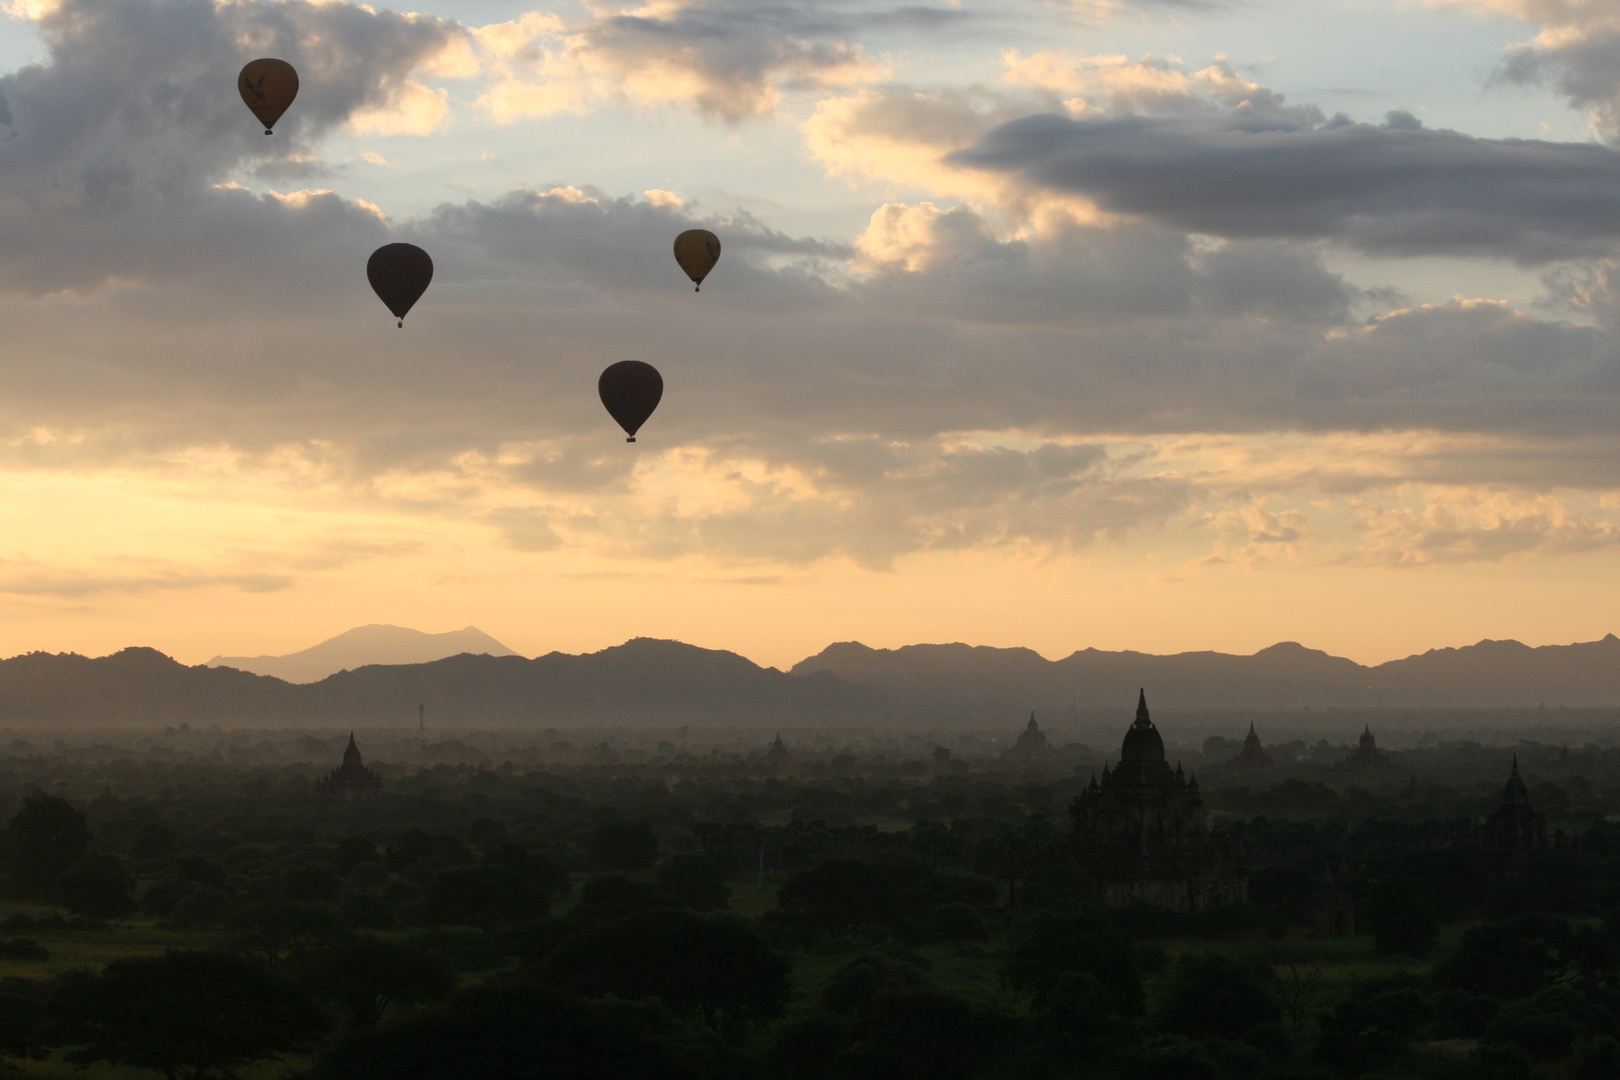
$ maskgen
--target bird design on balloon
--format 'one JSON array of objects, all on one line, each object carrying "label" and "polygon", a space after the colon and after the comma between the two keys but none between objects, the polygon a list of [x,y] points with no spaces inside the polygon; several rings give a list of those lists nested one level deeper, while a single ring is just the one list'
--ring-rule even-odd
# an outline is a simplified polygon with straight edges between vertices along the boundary
[{"label": "bird design on balloon", "polygon": [[292,104],[299,90],[298,74],[291,64],[277,58],[261,58],[249,62],[241,70],[238,77],[238,90],[244,102],[264,126],[265,135],[273,134],[273,126]]}]

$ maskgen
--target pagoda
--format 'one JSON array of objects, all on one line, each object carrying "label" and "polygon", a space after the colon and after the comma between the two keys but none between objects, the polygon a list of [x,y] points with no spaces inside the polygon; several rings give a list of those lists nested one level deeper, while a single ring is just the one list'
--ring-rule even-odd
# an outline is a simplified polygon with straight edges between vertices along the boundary
[{"label": "pagoda", "polygon": [[319,794],[341,796],[347,798],[374,796],[380,792],[382,785],[380,777],[371,769],[364,766],[352,731],[350,739],[344,752],[342,765],[316,783]]}]

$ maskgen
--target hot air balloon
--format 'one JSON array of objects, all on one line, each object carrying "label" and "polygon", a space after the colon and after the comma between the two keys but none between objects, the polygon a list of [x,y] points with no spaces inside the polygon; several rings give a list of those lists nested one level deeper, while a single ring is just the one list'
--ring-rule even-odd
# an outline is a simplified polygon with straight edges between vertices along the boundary
[{"label": "hot air balloon", "polygon": [[272,128],[296,97],[299,87],[298,75],[292,65],[280,59],[262,58],[250,62],[239,72],[238,87],[242,99],[264,126],[266,135],[272,134]]},{"label": "hot air balloon", "polygon": [[708,230],[692,229],[679,234],[674,243],[675,260],[695,284],[694,292],[699,291],[701,283],[715,266],[721,253],[721,246],[718,237]]},{"label": "hot air balloon", "polygon": [[430,256],[423,249],[407,243],[392,243],[379,248],[371,255],[367,265],[367,277],[374,291],[399,321],[398,326],[403,327],[403,318],[426,290],[433,277],[433,264]]},{"label": "hot air balloon", "polygon": [[627,442],[636,442],[635,434],[651,415],[660,401],[663,390],[663,381],[658,371],[651,365],[640,361],[629,360],[612,364],[602,372],[598,382],[599,396],[610,414],[628,434]]}]

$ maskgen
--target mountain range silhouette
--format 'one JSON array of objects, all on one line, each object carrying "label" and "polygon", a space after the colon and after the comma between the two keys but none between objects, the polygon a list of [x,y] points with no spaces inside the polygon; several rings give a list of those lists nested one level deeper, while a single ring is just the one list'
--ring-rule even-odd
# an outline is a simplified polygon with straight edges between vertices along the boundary
[{"label": "mountain range silhouette", "polygon": [[535,658],[464,653],[424,663],[360,666],[305,685],[224,666],[184,666],[152,648],[134,647],[100,658],[36,652],[0,660],[0,722],[136,725],[216,723],[235,726],[374,725],[413,726],[421,703],[436,728],[621,724],[683,724],[773,727],[786,723],[867,723],[885,720],[998,721],[1024,709],[1106,711],[1126,709],[1144,685],[1156,709],[1187,712],[1239,708],[1411,706],[1472,707],[1620,705],[1620,639],[1611,634],[1599,641],[1532,648],[1513,641],[1484,641],[1469,647],[1440,649],[1371,667],[1288,642],[1246,656],[1208,652],[1158,655],[1085,649],[1053,662],[1030,650],[943,644],[876,650],[855,642],[836,643],[785,672],[757,665],[736,653],[643,637],[587,655],[551,653]]}]

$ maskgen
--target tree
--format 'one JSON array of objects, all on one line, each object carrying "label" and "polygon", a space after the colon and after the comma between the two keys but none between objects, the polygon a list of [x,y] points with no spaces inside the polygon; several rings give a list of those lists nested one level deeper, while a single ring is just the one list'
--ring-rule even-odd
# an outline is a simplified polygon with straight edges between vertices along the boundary
[{"label": "tree", "polygon": [[562,942],[541,968],[545,981],[587,997],[658,998],[679,1017],[696,1018],[715,1029],[735,1033],[751,1023],[774,1020],[784,1013],[791,990],[788,978],[792,964],[777,954],[743,920],[726,916],[702,916],[681,908],[651,911],[588,928]]},{"label": "tree", "polygon": [[130,854],[139,859],[153,859],[173,854],[176,848],[176,835],[172,829],[160,822],[147,822],[136,834],[131,843]]},{"label": "tree", "polygon": [[1144,1000],[1133,947],[1102,910],[1092,905],[1070,902],[1036,912],[1020,920],[1014,927],[1011,946],[1002,972],[1004,981],[1017,991],[1030,994],[1040,1009],[1065,972],[1091,973],[1109,990],[1115,1012],[1138,1016],[1143,1010]]},{"label": "tree", "polygon": [[322,1054],[311,1071],[312,1080],[543,1080],[697,1080],[697,1072],[683,1064],[665,1047],[580,1000],[528,986],[485,984],[466,992],[445,1007],[429,1010],[378,1029],[360,1029]]},{"label": "tree", "polygon": [[658,864],[654,875],[662,891],[696,911],[703,912],[727,908],[730,902],[730,892],[718,868],[706,855],[698,852],[673,854]]},{"label": "tree", "polygon": [[1576,936],[1565,920],[1546,915],[1522,915],[1506,921],[1479,925],[1466,931],[1458,948],[1435,966],[1433,977],[1437,985],[1507,999],[1526,997],[1555,982],[1573,966]]},{"label": "tree", "polygon": [[507,842],[507,828],[502,822],[488,817],[482,817],[469,824],[467,828],[467,836],[480,851],[489,852],[499,849]]},{"label": "tree", "polygon": [[613,818],[601,822],[592,830],[588,845],[590,863],[597,869],[622,873],[650,868],[657,859],[658,843],[650,821],[644,818],[630,819]]},{"label": "tree", "polygon": [[342,884],[333,868],[323,864],[314,863],[293,867],[282,878],[282,892],[290,900],[316,903],[334,900],[341,892]]},{"label": "tree", "polygon": [[81,859],[62,873],[58,880],[58,893],[64,906],[75,913],[97,918],[116,918],[130,914],[137,908],[134,899],[135,880],[121,862],[112,855],[92,855]]},{"label": "tree", "polygon": [[340,931],[335,913],[327,906],[288,900],[271,899],[252,902],[232,913],[230,924],[235,933],[233,944],[242,951],[260,958],[272,967],[284,959],[304,956],[324,942],[332,940]]},{"label": "tree", "polygon": [[300,981],[317,996],[342,1006],[352,1026],[363,1027],[376,1024],[391,1005],[419,1005],[444,1000],[456,986],[455,974],[434,956],[407,946],[366,937],[357,937],[345,941],[324,952],[300,970]]},{"label": "tree", "polygon": [[790,875],[778,891],[778,909],[799,918],[811,934],[845,935],[865,924],[877,924],[897,929],[910,923],[901,893],[891,879],[870,863],[849,859],[830,859],[811,869]]},{"label": "tree", "polygon": [[66,1059],[82,1066],[99,1061],[161,1072],[166,1078],[227,1076],[239,1066],[312,1046],[328,1027],[325,1015],[307,994],[271,973],[262,963],[219,952],[197,951],[112,961],[98,976],[79,971],[60,989],[55,1010],[61,1022],[60,1039],[70,1047]]},{"label": "tree", "polygon": [[1439,939],[1439,925],[1435,916],[1411,883],[1398,881],[1384,884],[1363,902],[1360,913],[1362,926],[1372,934],[1377,952],[1422,957],[1433,951]]},{"label": "tree", "polygon": [[21,807],[8,825],[7,836],[11,853],[13,882],[18,893],[29,899],[55,899],[58,879],[65,870],[84,856],[92,838],[84,813],[65,801],[41,792],[34,792],[26,797]]},{"label": "tree", "polygon": [[566,870],[552,859],[542,854],[532,853],[517,844],[504,844],[486,853],[485,864],[501,866],[512,871],[528,882],[539,898],[547,902],[555,898],[569,895],[570,883]]},{"label": "tree", "polygon": [[0,1058],[8,1057],[23,1058],[39,1056],[42,1052],[46,1015],[45,1003],[32,997],[10,992],[0,992]]},{"label": "tree", "polygon": [[442,872],[433,880],[427,899],[426,916],[434,924],[467,925],[490,929],[504,921],[525,919],[545,914],[546,903],[523,878],[504,866],[486,865],[453,868]]},{"label": "tree", "polygon": [[1225,957],[1213,954],[1198,956],[1188,954],[1177,964],[1172,981],[1157,1017],[1158,1025],[1166,1031],[1193,1038],[1212,1037],[1237,1041],[1258,1025],[1275,1023],[1281,1018],[1281,1011],[1264,983],[1252,973]]},{"label": "tree", "polygon": [[929,962],[924,958],[901,950],[885,953],[861,953],[845,962],[828,975],[819,994],[819,1003],[830,1013],[840,1016],[863,1016],[869,1013],[877,997],[883,993],[927,988]]},{"label": "tree", "polygon": [[380,856],[375,844],[370,839],[360,836],[348,836],[339,841],[334,851],[333,864],[337,873],[346,876],[356,866],[362,863],[380,863]]},{"label": "tree", "polygon": [[1338,1001],[1330,1012],[1319,1016],[1319,1032],[1314,1054],[1317,1062],[1335,1069],[1343,1076],[1355,1076],[1392,1066],[1405,1052],[1409,1043],[1433,1014],[1432,1003],[1415,988],[1404,986],[1389,990],[1368,989]]},{"label": "tree", "polygon": [[960,941],[981,940],[989,935],[984,920],[972,905],[964,902],[951,902],[934,908],[929,917],[929,928],[934,936],[945,941]]},{"label": "tree", "polygon": [[838,1058],[837,1076],[851,1080],[963,1080],[972,1075],[976,1064],[975,1027],[972,1009],[966,1002],[931,990],[879,994],[874,1000],[865,1025],[864,1037]]}]

